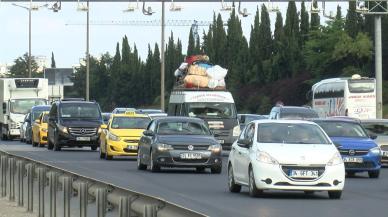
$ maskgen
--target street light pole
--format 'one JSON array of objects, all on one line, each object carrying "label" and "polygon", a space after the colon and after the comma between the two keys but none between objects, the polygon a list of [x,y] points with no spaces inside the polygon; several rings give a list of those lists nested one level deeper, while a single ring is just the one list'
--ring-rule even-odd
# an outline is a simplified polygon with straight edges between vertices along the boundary
[{"label": "street light pole", "polygon": [[86,101],[89,101],[89,80],[90,66],[90,62],[89,45],[89,9],[89,0],[87,2],[87,14],[86,37]]},{"label": "street light pole", "polygon": [[32,4],[32,0],[30,0],[30,6],[28,10],[29,12],[29,47],[28,64],[28,77],[30,78],[32,77],[31,62],[31,32],[32,26],[31,21],[32,15],[31,17]]},{"label": "street light pole", "polygon": [[383,118],[383,111],[382,90],[382,80],[383,82],[382,75],[382,54],[381,23],[381,15],[375,15],[374,19],[375,29],[375,66],[376,86],[376,103],[377,101],[376,110],[376,118]]},{"label": "street light pole", "polygon": [[161,110],[164,111],[165,109],[165,49],[164,51],[165,45],[165,4],[164,0],[162,0],[162,4],[161,31]]}]

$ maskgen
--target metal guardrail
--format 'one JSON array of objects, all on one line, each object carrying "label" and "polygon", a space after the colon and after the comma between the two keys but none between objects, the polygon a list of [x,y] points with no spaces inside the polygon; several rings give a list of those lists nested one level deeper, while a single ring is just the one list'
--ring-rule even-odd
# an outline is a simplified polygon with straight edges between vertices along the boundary
[{"label": "metal guardrail", "polygon": [[[45,210],[49,210],[46,216],[54,217],[59,216],[70,217],[74,209],[79,209],[79,217],[87,217],[91,204],[95,204],[95,211],[97,217],[104,217],[111,211],[117,209],[117,216],[122,217],[181,217],[185,216],[190,217],[204,217],[205,215],[161,199],[136,192],[71,172],[40,162],[24,157],[19,156],[0,150],[0,183],[1,197],[7,197],[11,201],[17,200],[17,204],[21,207],[25,206],[24,202],[26,201],[27,211],[34,212],[34,204],[38,203],[38,217],[45,217]],[[71,207],[71,200],[78,196],[78,207]],[[59,193],[62,193],[62,200],[57,200]],[[48,193],[48,198],[44,197]],[[59,207],[64,208],[59,211]],[[25,198],[25,191],[27,194]]]}]

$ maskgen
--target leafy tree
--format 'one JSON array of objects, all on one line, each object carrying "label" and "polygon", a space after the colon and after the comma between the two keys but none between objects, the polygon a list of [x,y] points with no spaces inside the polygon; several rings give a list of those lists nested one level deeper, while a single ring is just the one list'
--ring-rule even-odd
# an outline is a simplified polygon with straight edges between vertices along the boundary
[{"label": "leafy tree", "polygon": [[[24,55],[14,60],[14,66],[13,64],[10,68],[10,72],[9,76],[15,78],[27,78],[29,75],[28,67],[29,57],[28,53],[25,53]],[[31,56],[31,71],[32,77],[38,77],[38,68],[39,68],[34,56]]]}]

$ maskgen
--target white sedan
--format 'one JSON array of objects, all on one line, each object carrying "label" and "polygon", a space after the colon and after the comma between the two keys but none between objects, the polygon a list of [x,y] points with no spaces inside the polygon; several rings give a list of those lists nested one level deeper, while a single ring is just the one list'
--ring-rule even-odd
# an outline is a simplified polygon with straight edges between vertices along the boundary
[{"label": "white sedan", "polygon": [[240,192],[242,186],[248,186],[250,196],[257,196],[265,190],[299,190],[308,193],[312,193],[315,191],[328,191],[329,197],[333,199],[340,199],[345,181],[345,173],[344,164],[340,155],[337,149],[325,132],[316,124],[308,121],[284,120],[258,120],[249,123],[241,134],[239,138],[232,146],[228,161],[228,183],[230,192]]}]

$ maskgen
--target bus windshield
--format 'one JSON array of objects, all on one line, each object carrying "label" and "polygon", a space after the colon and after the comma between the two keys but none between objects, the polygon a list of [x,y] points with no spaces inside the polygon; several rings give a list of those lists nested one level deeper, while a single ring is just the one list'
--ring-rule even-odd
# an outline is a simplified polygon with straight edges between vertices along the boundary
[{"label": "bus windshield", "polygon": [[349,92],[354,93],[367,93],[374,92],[375,86],[374,80],[349,80],[348,83]]},{"label": "bus windshield", "polygon": [[229,119],[236,118],[237,116],[235,107],[233,103],[229,103],[201,102],[198,102],[194,103],[190,103],[186,104],[188,113],[190,117],[207,118],[225,119]]},{"label": "bus windshield", "polygon": [[22,114],[26,114],[30,111],[33,106],[43,105],[47,105],[47,100],[43,99],[14,99],[16,100],[11,100],[10,107],[10,111],[11,113]]}]

